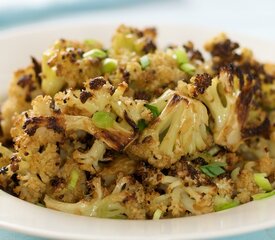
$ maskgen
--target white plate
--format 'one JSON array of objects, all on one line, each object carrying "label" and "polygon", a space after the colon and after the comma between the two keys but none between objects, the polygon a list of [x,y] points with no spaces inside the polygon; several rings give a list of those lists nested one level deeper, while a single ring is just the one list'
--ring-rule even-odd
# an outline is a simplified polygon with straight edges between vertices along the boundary
[{"label": "white plate", "polygon": [[[275,197],[242,205],[233,209],[201,216],[155,221],[146,221],[98,219],[72,215],[47,209],[25,202],[0,191],[0,227],[37,236],[59,239],[84,239],[105,240],[109,239],[128,240],[141,239],[145,240],[152,239],[174,239],[202,239],[234,235],[275,226],[275,208],[270,206],[275,205]],[[2,32],[0,36],[0,70],[1,96],[5,95],[9,80],[14,70],[28,64],[30,55],[39,57],[44,49],[51,45],[54,40],[60,38],[82,39],[93,38],[101,40],[108,46],[111,35],[116,26],[80,22],[79,24],[61,26],[47,25],[35,25],[31,27]],[[176,26],[163,26],[158,26],[159,36],[159,41],[162,46],[172,43],[182,43],[188,40],[192,40],[201,47],[203,42],[219,32],[198,27]],[[274,43],[233,34],[229,34],[244,46],[251,47],[259,58],[267,60],[275,60],[273,53],[275,49]]]}]

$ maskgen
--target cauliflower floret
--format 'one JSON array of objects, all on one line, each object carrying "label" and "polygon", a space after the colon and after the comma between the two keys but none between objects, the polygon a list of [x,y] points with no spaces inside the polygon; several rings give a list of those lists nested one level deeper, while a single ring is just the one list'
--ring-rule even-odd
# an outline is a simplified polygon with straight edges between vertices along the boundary
[{"label": "cauliflower floret", "polygon": [[224,197],[231,199],[233,197],[234,193],[234,181],[233,183],[232,179],[224,177],[222,178],[220,178],[219,177],[215,179],[214,182],[216,184],[217,188],[217,192],[219,196]]},{"label": "cauliflower floret", "polygon": [[115,187],[111,193],[105,194],[107,189],[104,190],[101,184],[100,178],[95,178],[91,181],[95,189],[94,192],[93,197],[89,199],[84,199],[76,203],[65,203],[57,201],[47,196],[43,199],[47,207],[65,212],[95,217],[114,218],[145,219],[145,213],[143,205],[144,203],[144,198],[145,198],[142,185],[130,177],[123,177],[118,180]]},{"label": "cauliflower floret", "polygon": [[12,158],[13,151],[6,147],[4,147],[0,142],[0,188],[5,189],[7,189],[8,185],[9,185],[10,179],[13,173],[12,172],[10,169],[10,164],[9,166],[10,160],[11,156]]},{"label": "cauliflower floret", "polygon": [[8,93],[8,97],[1,107],[1,127],[2,131],[0,131],[2,133],[0,137],[1,142],[3,142],[10,139],[10,130],[12,126],[12,119],[15,114],[23,112],[31,107],[31,102],[34,98],[42,93],[40,84],[41,80],[39,75],[41,70],[40,65],[34,58],[32,58],[33,64],[24,69],[17,70],[14,74],[12,81],[11,81]]},{"label": "cauliflower floret", "polygon": [[95,112],[99,111],[103,111],[110,103],[111,98],[114,91],[114,89],[112,85],[102,77],[96,77],[96,78],[89,80],[84,83],[85,89],[81,90],[68,90],[64,92],[60,92],[55,95],[54,99],[57,106],[64,114],[71,115],[81,115],[91,117]]},{"label": "cauliflower floret", "polygon": [[204,45],[205,50],[211,53],[212,57],[211,62],[212,60],[212,66],[213,70],[218,71],[219,71],[219,68],[223,66],[240,60],[240,54],[238,54],[235,50],[239,48],[239,44],[230,40],[225,33],[220,34],[209,41]]},{"label": "cauliflower floret", "polygon": [[249,161],[251,162],[247,162],[244,167],[240,172],[237,177],[235,183],[237,194],[237,199],[242,203],[250,202],[252,195],[259,193],[260,190],[255,181],[253,176],[254,172],[253,168],[256,166],[256,162],[255,162]]},{"label": "cauliflower floret", "polygon": [[[49,96],[47,97],[38,96],[32,103],[33,109],[26,112],[17,117],[14,126],[11,130],[11,134],[15,142],[16,158],[12,163],[14,165],[18,165],[15,169],[19,182],[19,186],[15,188],[15,192],[19,195],[20,198],[33,202],[38,202],[41,198],[46,189],[46,185],[50,182],[51,178],[57,174],[62,161],[61,157],[59,154],[60,146],[64,141],[64,133],[63,121],[59,113],[50,108],[52,100]],[[32,186],[34,183],[36,186],[36,194],[32,193],[34,192]]]},{"label": "cauliflower floret", "polygon": [[42,88],[43,92],[52,96],[63,88],[78,88],[82,87],[83,82],[88,79],[94,77],[101,75],[101,59],[97,58],[83,57],[83,54],[87,51],[92,49],[96,47],[102,47],[100,43],[95,44],[92,46],[88,43],[82,43],[61,39],[54,44],[53,47],[47,50],[43,53],[42,62],[42,72],[41,76],[42,80]]},{"label": "cauliflower floret", "polygon": [[120,60],[123,62],[127,62],[131,58],[152,52],[156,51],[155,37],[156,39],[156,30],[153,28],[148,28],[141,31],[135,28],[124,26],[126,25],[120,25],[117,29],[115,33],[112,38],[112,44],[110,50],[110,56]]},{"label": "cauliflower floret", "polygon": [[[141,100],[135,100],[122,96],[127,88],[127,83],[121,83],[115,91],[112,85],[101,77],[98,77],[93,79],[86,84],[86,89],[81,92],[69,92],[67,96],[63,94],[57,94],[55,101],[57,105],[65,115],[65,120],[66,130],[69,131],[83,130],[89,133],[99,140],[105,143],[109,147],[120,152],[131,143],[137,137],[138,124],[141,119],[149,121],[152,117],[150,110],[146,108],[146,102]],[[81,93],[84,93],[90,96],[84,101],[81,97]]]},{"label": "cauliflower floret", "polygon": [[105,163],[105,165],[102,169],[98,174],[102,179],[104,183],[105,186],[109,186],[114,183],[114,182],[119,174],[122,174],[123,176],[135,174],[135,172],[138,162],[132,159],[131,159],[125,155],[121,155],[113,154],[112,158],[114,158],[109,163]]},{"label": "cauliflower floret", "polygon": [[243,127],[247,117],[249,109],[248,107],[254,93],[254,81],[247,76],[242,75],[234,66],[228,66],[221,70],[218,76],[212,78],[207,74],[197,75],[190,80],[191,84],[187,85],[187,92],[193,97],[195,97],[204,103],[208,107],[214,122],[211,127],[214,137],[215,144],[221,145],[232,151],[236,151],[242,142],[243,141],[242,134]]},{"label": "cauliflower floret", "polygon": [[185,160],[180,160],[175,164],[165,173],[162,171],[144,163],[139,166],[136,171],[135,174],[142,182],[145,187],[146,193],[146,205],[147,213],[151,218],[158,208],[163,214],[162,218],[171,217],[181,217],[190,214],[194,215],[212,212],[214,207],[213,203],[214,201],[214,197],[217,193],[217,187],[213,181],[209,177],[204,175],[197,167]]},{"label": "cauliflower floret", "polygon": [[87,191],[86,180],[86,176],[84,172],[85,171],[80,170],[79,165],[72,160],[70,159],[66,161],[66,162],[60,169],[60,170],[56,176],[52,178],[49,185],[47,190],[47,194],[51,197],[55,199],[60,200],[64,202],[76,202],[82,199],[83,199],[84,195]]},{"label": "cauliflower floret", "polygon": [[94,173],[99,171],[100,167],[99,166],[99,160],[102,160],[105,152],[106,150],[106,146],[102,141],[96,140],[95,140],[92,146],[88,151],[84,152],[80,151],[81,150],[76,150],[73,152],[73,156],[72,156],[75,161],[79,163],[81,169],[84,170]]},{"label": "cauliflower floret", "polygon": [[201,186],[196,186],[191,178],[187,176],[187,179],[183,179],[178,176],[173,177],[171,176],[164,176],[161,183],[167,185],[166,193],[169,197],[168,211],[171,216],[175,217],[179,217],[184,216],[188,214],[188,212],[193,215],[197,215],[210,212],[213,212],[213,198],[216,194],[216,188],[213,184]]},{"label": "cauliflower floret", "polygon": [[264,173],[268,174],[266,175],[268,176],[274,173],[275,167],[275,159],[270,157],[270,154],[267,152],[263,157],[258,160],[258,166],[259,172]]},{"label": "cauliflower floret", "polygon": [[134,98],[152,99],[153,96],[159,96],[168,88],[174,88],[179,80],[187,79],[187,74],[178,67],[178,64],[171,54],[165,53],[166,52],[157,51],[157,52],[150,54],[144,56],[148,59],[149,65],[145,68],[141,67],[140,59],[134,59],[121,66],[115,74],[110,76],[110,80],[116,87],[121,81],[121,79],[125,79],[129,85],[130,89],[134,92]]},{"label": "cauliflower floret", "polygon": [[[142,133],[138,140],[132,144],[127,149],[128,153],[142,159],[146,160],[153,165],[160,168],[168,167],[185,155],[189,154],[193,154],[198,151],[202,151],[211,145],[211,138],[207,131],[208,121],[208,116],[206,107],[199,101],[180,95],[175,91],[166,103],[166,105],[158,117],[153,121],[149,125]],[[162,96],[160,101],[157,105],[162,106],[165,98]],[[169,96],[170,94],[163,93],[165,96]]]}]

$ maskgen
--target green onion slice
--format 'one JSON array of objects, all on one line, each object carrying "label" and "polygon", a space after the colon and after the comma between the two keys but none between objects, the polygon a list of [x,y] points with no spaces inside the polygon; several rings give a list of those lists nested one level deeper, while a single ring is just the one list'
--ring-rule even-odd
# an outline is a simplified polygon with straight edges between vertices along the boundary
[{"label": "green onion slice", "polygon": [[239,201],[233,200],[231,201],[230,201],[218,204],[214,206],[215,211],[220,211],[232,208],[237,206],[240,205]]},{"label": "green onion slice", "polygon": [[100,111],[93,114],[92,121],[95,125],[96,127],[105,129],[110,128],[113,126],[115,120],[113,118],[111,114],[112,113]]},{"label": "green onion slice", "polygon": [[79,172],[77,170],[73,169],[70,176],[70,180],[68,184],[68,188],[71,190],[75,189],[77,183],[79,178]]},{"label": "green onion slice", "polygon": [[145,120],[144,119],[140,119],[137,124],[137,126],[140,132],[144,130],[147,126],[147,124]]},{"label": "green onion slice", "polygon": [[221,149],[218,145],[213,146],[210,150],[209,148],[208,152],[211,156],[215,156]]},{"label": "green onion slice", "polygon": [[158,209],[154,212],[153,219],[154,220],[159,220],[161,217],[163,213],[160,209]]},{"label": "green onion slice", "polygon": [[149,109],[152,113],[154,118],[158,117],[160,114],[160,112],[156,106],[148,104],[145,104],[144,106]]},{"label": "green onion slice", "polygon": [[200,167],[201,171],[207,175],[211,177],[216,177],[221,174],[226,172],[225,171],[222,167],[225,167],[226,165],[225,163],[219,162],[215,162],[217,163],[213,163],[206,165]]},{"label": "green onion slice", "polygon": [[194,75],[196,69],[195,66],[189,63],[184,63],[180,65],[180,69],[190,75]]},{"label": "green onion slice", "polygon": [[271,184],[267,178],[266,179],[267,175],[266,173],[254,173],[254,175],[253,176],[256,183],[261,189],[265,191],[269,191],[273,190],[273,188]]},{"label": "green onion slice", "polygon": [[83,56],[85,58],[91,57],[92,58],[98,58],[102,59],[107,57],[106,51],[105,53],[103,50],[97,49],[93,49],[89,51],[84,53]]},{"label": "green onion slice", "polygon": [[183,49],[177,48],[179,49],[176,49],[173,51],[173,55],[172,55],[175,60],[176,58],[177,63],[180,65],[186,63],[188,63],[189,60],[187,54],[185,50]]},{"label": "green onion slice", "polygon": [[146,55],[144,55],[144,56],[140,58],[140,63],[143,70],[147,68],[150,64],[150,60],[148,56]]},{"label": "green onion slice", "polygon": [[117,69],[118,62],[117,61],[117,60],[110,58],[106,58],[106,60],[105,58],[103,62],[102,69],[103,73],[111,73]]},{"label": "green onion slice", "polygon": [[270,197],[274,195],[275,195],[275,190],[273,190],[273,191],[265,193],[260,193],[252,195],[253,200],[259,200]]}]

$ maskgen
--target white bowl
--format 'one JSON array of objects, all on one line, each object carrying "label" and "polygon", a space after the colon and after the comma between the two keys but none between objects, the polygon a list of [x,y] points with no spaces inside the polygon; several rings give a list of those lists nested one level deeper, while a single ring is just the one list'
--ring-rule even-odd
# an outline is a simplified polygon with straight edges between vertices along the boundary
[{"label": "white bowl", "polygon": [[[225,211],[198,216],[157,221],[145,220],[116,220],[92,218],[72,215],[36,206],[11,196],[4,192],[0,191],[0,226],[12,230],[42,237],[58,239],[84,239],[105,240],[109,239],[128,240],[141,239],[145,240],[154,239],[160,240],[165,239],[210,239],[249,232],[275,226],[275,207],[275,197],[253,202]],[[26,66],[30,61],[30,55],[40,57],[42,52],[58,38],[85,39],[92,38],[100,40],[107,46],[110,41],[111,35],[117,26],[80,22],[73,25],[52,25],[41,24],[9,31],[5,31],[0,34],[0,70],[1,96],[6,95],[8,83],[13,71],[20,67]],[[188,40],[192,40],[196,45],[201,47],[205,41],[220,31],[191,26],[163,26],[158,26],[160,46],[164,46],[170,43],[183,43]],[[246,46],[253,49],[257,57],[266,60],[275,60],[271,50],[275,51],[275,44],[267,41],[247,37],[234,34],[229,36]]]}]

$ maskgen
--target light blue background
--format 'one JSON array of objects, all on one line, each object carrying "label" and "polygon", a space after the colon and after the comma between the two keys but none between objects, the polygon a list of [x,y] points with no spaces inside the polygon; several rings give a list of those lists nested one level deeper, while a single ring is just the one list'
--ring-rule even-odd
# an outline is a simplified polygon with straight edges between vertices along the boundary
[{"label": "light blue background", "polygon": [[[226,32],[234,31],[275,41],[275,1],[269,0],[264,0],[260,1],[256,0],[195,0],[130,0],[69,0],[0,0],[0,30],[14,27],[24,24],[29,24],[33,22],[44,21],[72,22],[76,19],[87,19],[100,22],[125,23],[129,23],[139,21],[146,24],[151,25],[155,23],[179,23],[204,26],[219,29]],[[225,238],[219,238],[219,240],[275,240],[275,228],[242,235]],[[4,230],[0,230],[0,240],[41,240],[43,239],[24,235]],[[274,63],[275,61],[275,51],[274,53]]]},{"label": "light blue background", "polygon": [[[215,240],[274,240],[275,238],[275,230],[273,229],[269,229],[267,230],[261,231],[254,233],[247,234],[238,236],[223,238],[219,238]],[[20,234],[8,231],[2,230],[0,230],[0,239],[3,240],[47,240],[44,238],[38,238]]]}]

